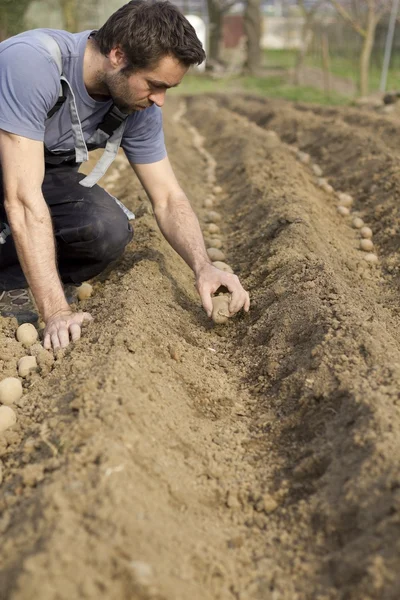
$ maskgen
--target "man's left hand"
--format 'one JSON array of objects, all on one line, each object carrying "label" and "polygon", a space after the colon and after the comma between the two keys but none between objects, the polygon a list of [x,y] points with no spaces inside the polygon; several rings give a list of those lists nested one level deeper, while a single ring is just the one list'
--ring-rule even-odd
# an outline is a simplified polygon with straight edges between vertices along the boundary
[{"label": "man's left hand", "polygon": [[223,286],[227,288],[231,294],[231,298],[229,306],[230,315],[232,316],[243,308],[248,313],[250,306],[250,300],[248,292],[242,286],[238,278],[235,274],[227,273],[217,268],[210,264],[206,264],[197,274],[196,281],[196,287],[201,298],[202,304],[208,316],[211,317],[213,307],[211,297],[218,289],[219,287]]}]

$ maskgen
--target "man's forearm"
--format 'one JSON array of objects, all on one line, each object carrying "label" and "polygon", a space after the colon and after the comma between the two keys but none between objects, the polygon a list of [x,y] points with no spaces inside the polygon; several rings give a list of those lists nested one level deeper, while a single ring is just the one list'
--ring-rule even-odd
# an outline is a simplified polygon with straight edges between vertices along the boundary
[{"label": "man's forearm", "polygon": [[164,236],[170,244],[192,269],[196,275],[206,264],[211,264],[207,254],[203,237],[198,220],[185,195],[181,194],[170,199],[167,204],[161,207],[156,207],[155,214],[158,224]]},{"label": "man's forearm", "polygon": [[45,321],[52,315],[59,311],[69,310],[57,270],[54,237],[50,213],[43,197],[39,195],[35,198],[30,198],[26,203],[23,199],[15,198],[5,200],[5,207],[19,260],[38,307],[40,313]]}]

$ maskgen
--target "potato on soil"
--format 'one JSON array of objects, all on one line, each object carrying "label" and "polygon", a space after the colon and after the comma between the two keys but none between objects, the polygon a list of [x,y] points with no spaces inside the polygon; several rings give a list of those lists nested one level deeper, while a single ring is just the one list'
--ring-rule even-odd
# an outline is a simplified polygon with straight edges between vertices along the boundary
[{"label": "potato on soil", "polygon": [[337,209],[339,214],[343,216],[346,216],[350,214],[350,210],[346,207],[342,206],[338,206]]},{"label": "potato on soil", "polygon": [[353,202],[353,200],[352,196],[346,193],[339,192],[338,195],[338,197],[340,205],[348,208],[352,206]]},{"label": "potato on soil", "polygon": [[357,229],[361,229],[364,225],[364,221],[360,218],[359,217],[355,217],[352,221],[352,226]]},{"label": "potato on soil", "polygon": [[38,337],[38,333],[35,327],[30,323],[25,323],[21,325],[17,328],[16,336],[17,340],[22,343],[26,347],[33,345],[37,341]]},{"label": "potato on soil", "polygon": [[37,361],[35,356],[23,356],[18,362],[18,373],[20,377],[25,378],[32,371],[36,370],[37,366]]},{"label": "potato on soil", "polygon": [[217,261],[224,261],[225,259],[225,254],[220,250],[214,247],[212,247],[207,249],[207,253],[209,257],[212,262]]},{"label": "potato on soil", "polygon": [[77,295],[79,300],[81,301],[87,299],[91,297],[93,292],[93,288],[92,285],[86,282],[83,282],[77,289]]},{"label": "potato on soil", "polygon": [[297,156],[298,160],[304,164],[309,164],[311,159],[309,154],[299,150],[297,153]]},{"label": "potato on soil", "polygon": [[0,382],[0,403],[4,405],[10,405],[18,401],[22,397],[23,391],[21,381],[17,378],[12,377],[8,377]]},{"label": "potato on soil", "polygon": [[314,173],[317,177],[322,177],[323,173],[323,172],[320,166],[316,164],[313,164],[312,167],[312,169]]},{"label": "potato on soil", "polygon": [[216,186],[213,188],[213,192],[216,194],[218,194],[222,193],[223,190],[221,186]]},{"label": "potato on soil", "polygon": [[233,274],[233,271],[231,267],[227,264],[221,261],[215,261],[211,264],[217,268],[225,272]]},{"label": "potato on soil", "polygon": [[212,316],[212,320],[217,324],[222,324],[226,322],[230,316],[229,310],[230,296],[228,295],[219,295],[212,298],[213,307]]},{"label": "potato on soil", "polygon": [[219,249],[221,249],[223,245],[222,240],[216,238],[209,241],[211,242],[209,245],[209,247],[213,247]]},{"label": "potato on soil", "polygon": [[221,214],[215,211],[209,211],[205,216],[205,218],[206,222],[211,223],[216,223],[221,221],[223,219],[222,218]]},{"label": "potato on soil", "polygon": [[373,235],[373,234],[372,230],[368,227],[362,227],[360,231],[361,236],[366,239],[371,239]]},{"label": "potato on soil", "polygon": [[373,250],[374,245],[371,239],[362,239],[360,242],[360,246],[361,250],[366,251],[364,252],[369,252]]},{"label": "potato on soil", "polygon": [[214,223],[210,223],[208,227],[208,232],[211,234],[218,234],[220,231],[220,227]]},{"label": "potato on soil", "polygon": [[6,431],[9,427],[13,426],[16,422],[16,414],[13,409],[8,406],[2,405],[4,406],[0,406],[0,432]]},{"label": "potato on soil", "polygon": [[372,253],[367,253],[366,255],[365,253],[364,260],[366,261],[373,264],[378,263],[378,257],[376,254]]},{"label": "potato on soil", "polygon": [[213,199],[211,198],[206,198],[204,201],[204,207],[207,208],[212,208],[214,204]]}]

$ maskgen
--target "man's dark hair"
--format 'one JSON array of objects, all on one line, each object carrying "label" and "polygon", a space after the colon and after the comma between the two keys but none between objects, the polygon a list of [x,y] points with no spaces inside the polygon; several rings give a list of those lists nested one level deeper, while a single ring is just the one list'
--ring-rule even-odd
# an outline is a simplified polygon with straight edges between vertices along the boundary
[{"label": "man's dark hair", "polygon": [[124,69],[125,73],[154,67],[160,59],[168,55],[173,56],[187,67],[202,63],[205,59],[205,53],[193,27],[175,5],[168,1],[132,0],[111,15],[105,23],[96,33],[94,38],[101,53],[107,56],[113,47],[120,46],[127,58],[128,64]]}]

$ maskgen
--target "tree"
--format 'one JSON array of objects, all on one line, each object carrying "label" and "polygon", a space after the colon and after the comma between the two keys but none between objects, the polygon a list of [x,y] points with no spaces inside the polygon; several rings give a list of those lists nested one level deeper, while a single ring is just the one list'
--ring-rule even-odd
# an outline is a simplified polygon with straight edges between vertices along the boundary
[{"label": "tree", "polygon": [[298,0],[298,5],[304,19],[302,27],[301,38],[301,45],[296,55],[295,74],[295,83],[300,86],[301,82],[301,74],[305,59],[313,38],[313,26],[317,12],[325,0],[316,0],[313,5],[306,4],[305,0]]},{"label": "tree", "polygon": [[244,71],[253,75],[257,74],[260,66],[261,52],[260,41],[261,43],[261,22],[262,22],[260,6],[260,0],[247,0],[244,16],[244,28],[246,39],[247,56],[244,66]]},{"label": "tree", "polygon": [[64,24],[64,28],[68,31],[72,32],[76,32],[79,28],[78,7],[77,0],[60,0],[60,5],[62,13]]},{"label": "tree", "polygon": [[0,0],[0,42],[7,38],[20,32],[24,29],[24,16],[28,7],[32,0],[18,0],[18,3],[14,0]]},{"label": "tree", "polygon": [[220,50],[222,37],[223,19],[224,16],[235,3],[237,0],[207,0],[208,11],[210,31],[209,40],[209,49],[207,59],[207,64],[220,63]]},{"label": "tree", "polygon": [[359,84],[359,88],[361,96],[367,95],[369,90],[369,74],[371,55],[375,40],[376,29],[378,24],[384,15],[390,10],[391,2],[388,0],[354,0],[350,3],[344,0],[329,0],[343,19],[350,24],[353,29],[362,39],[362,48],[360,56],[359,70],[360,74]]}]

